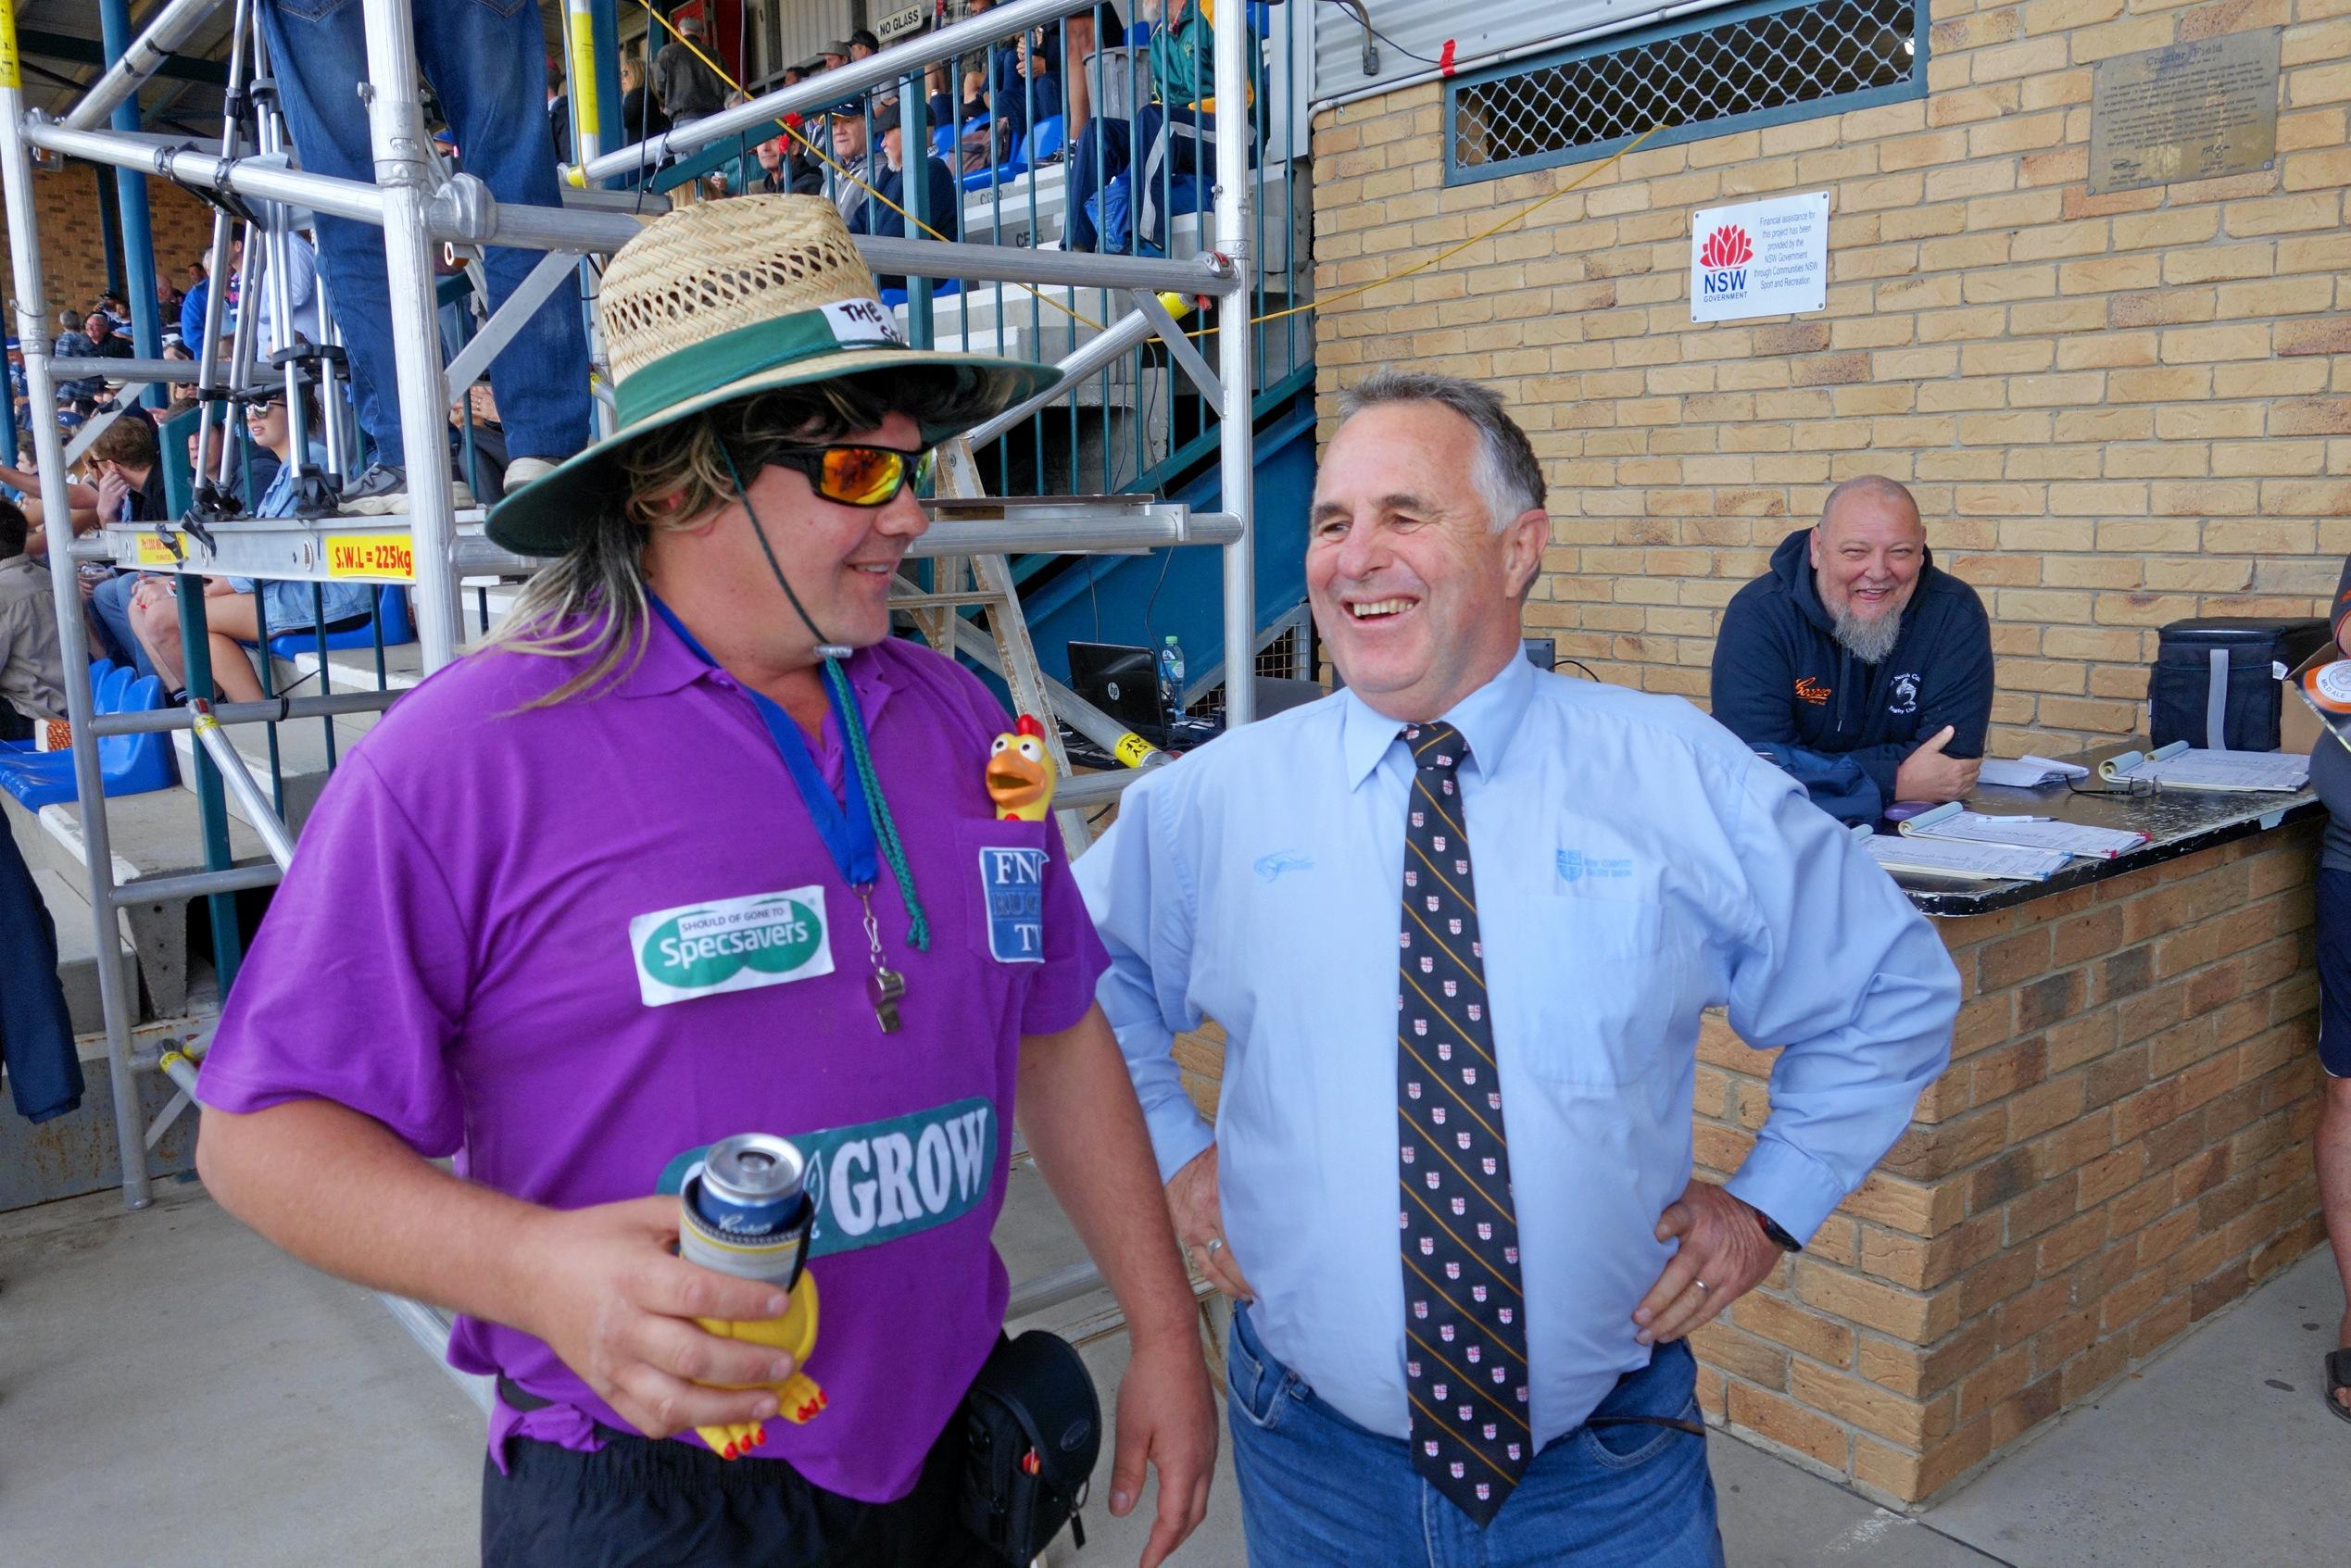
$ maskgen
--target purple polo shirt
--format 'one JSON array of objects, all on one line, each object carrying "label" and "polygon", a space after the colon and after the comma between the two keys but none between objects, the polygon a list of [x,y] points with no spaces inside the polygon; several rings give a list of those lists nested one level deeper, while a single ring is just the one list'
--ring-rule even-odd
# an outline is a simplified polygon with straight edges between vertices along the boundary
[{"label": "purple polo shirt", "polygon": [[[871,966],[858,903],[824,849],[749,698],[729,674],[703,664],[657,619],[642,657],[599,696],[525,709],[576,668],[569,660],[495,651],[461,659],[407,696],[334,771],[230,997],[201,1077],[203,1103],[235,1113],[313,1097],[354,1107],[479,1184],[559,1209],[646,1197],[689,1150],[751,1130],[793,1136],[823,1157],[810,1180],[820,1205],[810,1268],[820,1288],[820,1336],[806,1368],[830,1402],[808,1425],[771,1419],[761,1455],[786,1460],[817,1486],[870,1502],[903,1496],[997,1337],[1009,1284],[988,1237],[1004,1194],[1019,1041],[1076,1024],[1107,962],[1049,824],[993,821],[982,771],[1004,712],[974,677],[921,646],[894,640],[858,653],[847,667],[867,720],[874,760],[932,926],[927,952],[910,948],[908,914],[886,870],[872,897],[887,962],[906,978],[900,1031],[881,1034],[867,996]],[[469,1373],[502,1373],[557,1407],[522,1416],[501,1404],[490,1428],[494,1453],[512,1433],[593,1449],[593,1422],[627,1428],[543,1343],[505,1325],[459,1318],[449,1359]],[[829,718],[815,757],[837,789],[844,752]]]}]

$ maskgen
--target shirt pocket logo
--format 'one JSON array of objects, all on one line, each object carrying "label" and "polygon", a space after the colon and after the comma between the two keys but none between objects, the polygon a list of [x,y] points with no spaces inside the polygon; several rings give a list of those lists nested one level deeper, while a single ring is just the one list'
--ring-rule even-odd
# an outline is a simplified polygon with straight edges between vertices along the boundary
[{"label": "shirt pocket logo", "polygon": [[1042,908],[1046,851],[1040,848],[982,846],[977,852],[990,955],[999,963],[1042,963],[1044,957]]}]

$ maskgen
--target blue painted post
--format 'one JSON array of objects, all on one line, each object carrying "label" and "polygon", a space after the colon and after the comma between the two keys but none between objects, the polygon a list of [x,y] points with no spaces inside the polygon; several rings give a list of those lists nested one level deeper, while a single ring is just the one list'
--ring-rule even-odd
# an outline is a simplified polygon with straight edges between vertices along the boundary
[{"label": "blue painted post", "polygon": [[622,96],[619,74],[620,54],[617,32],[617,0],[588,0],[592,20],[599,135],[603,150],[609,153],[623,145],[622,109]]},{"label": "blue painted post", "polygon": [[[147,190],[145,176],[118,172],[115,182],[125,278],[117,285],[124,294],[131,314],[134,350],[139,358],[160,358],[160,328],[156,293],[157,280]],[[131,25],[129,0],[100,0],[104,60],[111,67],[136,35]],[[110,124],[118,131],[135,132],[142,127],[135,94],[117,108]],[[148,407],[162,407],[165,389],[150,385],[142,396]]]}]

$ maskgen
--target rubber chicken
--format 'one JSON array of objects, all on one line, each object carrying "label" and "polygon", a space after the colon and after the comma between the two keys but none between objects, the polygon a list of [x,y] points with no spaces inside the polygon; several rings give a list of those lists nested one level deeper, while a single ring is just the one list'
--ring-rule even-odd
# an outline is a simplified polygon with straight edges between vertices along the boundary
[{"label": "rubber chicken", "polygon": [[[701,1327],[718,1336],[755,1342],[783,1350],[794,1358],[795,1373],[779,1384],[725,1386],[735,1387],[767,1386],[777,1393],[780,1415],[796,1424],[804,1424],[825,1409],[829,1401],[823,1390],[801,1371],[817,1339],[818,1296],[813,1274],[804,1270],[790,1294],[784,1316],[771,1320],[730,1322],[711,1319],[698,1319]],[[748,1454],[764,1440],[764,1425],[757,1422],[696,1428],[698,1434],[721,1458],[730,1461]]]},{"label": "rubber chicken", "polygon": [[985,776],[987,792],[998,807],[998,820],[1041,822],[1048,816],[1056,784],[1057,767],[1045,745],[1043,725],[1034,717],[1024,713],[1018,718],[1014,730],[995,736]]}]

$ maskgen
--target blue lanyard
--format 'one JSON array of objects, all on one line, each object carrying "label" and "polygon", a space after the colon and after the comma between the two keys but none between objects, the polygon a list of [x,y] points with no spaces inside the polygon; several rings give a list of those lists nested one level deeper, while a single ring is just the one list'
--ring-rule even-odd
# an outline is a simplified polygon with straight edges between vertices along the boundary
[{"label": "blue lanyard", "polygon": [[[878,853],[874,828],[858,769],[845,768],[846,799],[836,797],[817,766],[798,723],[772,697],[737,683],[759,714],[788,771],[816,830],[841,875],[851,888],[863,892],[878,880]],[[715,669],[717,663],[669,607],[648,589],[647,596],[653,608],[698,659]],[[842,709],[838,685],[824,682],[834,717],[846,740],[851,720]]]}]

